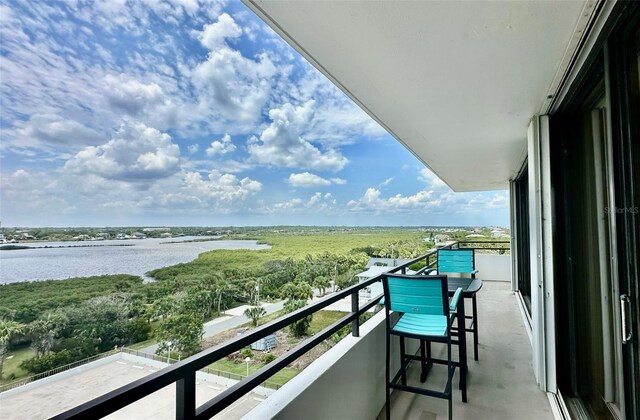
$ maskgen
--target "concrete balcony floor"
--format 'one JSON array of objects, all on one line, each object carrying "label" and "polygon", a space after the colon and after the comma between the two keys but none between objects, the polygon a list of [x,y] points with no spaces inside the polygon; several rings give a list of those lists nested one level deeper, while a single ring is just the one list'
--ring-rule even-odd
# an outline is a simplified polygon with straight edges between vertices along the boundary
[{"label": "concrete balcony floor", "polygon": [[[473,360],[472,335],[467,335],[469,362],[468,389],[468,403],[463,403],[457,387],[459,378],[457,369],[454,379],[453,414],[454,419],[532,419],[541,420],[554,418],[546,394],[537,387],[532,368],[532,354],[530,342],[525,329],[517,302],[510,289],[510,284],[506,282],[485,281],[483,288],[478,294],[479,328],[479,361]],[[424,420],[447,419],[447,400],[434,398],[395,390],[391,397],[392,419]],[[412,363],[407,384],[432,389],[443,390],[446,379],[446,366],[435,365],[424,384],[419,383],[419,363]],[[446,347],[433,344],[434,356],[446,359]],[[378,416],[380,420],[385,418],[384,408]],[[453,347],[454,358],[457,359],[457,347]],[[470,300],[467,300],[466,307],[470,308]]]}]

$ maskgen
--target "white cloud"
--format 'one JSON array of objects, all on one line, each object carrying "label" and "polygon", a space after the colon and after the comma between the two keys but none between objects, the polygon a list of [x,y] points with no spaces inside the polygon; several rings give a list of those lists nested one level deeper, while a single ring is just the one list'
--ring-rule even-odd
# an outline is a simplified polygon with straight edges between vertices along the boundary
[{"label": "white cloud", "polygon": [[245,200],[261,191],[263,185],[258,181],[247,177],[240,179],[234,175],[213,170],[204,177],[199,172],[183,172],[169,179],[160,181],[149,190],[147,195],[140,202],[140,206],[147,208],[170,208],[199,209],[215,209],[220,212],[225,213],[235,212],[234,205]]},{"label": "white cloud", "polygon": [[297,174],[293,173],[289,175],[288,182],[289,184],[295,187],[310,187],[327,186],[331,185],[331,181],[330,181],[319,176],[308,172],[304,172]]},{"label": "white cloud", "polygon": [[413,194],[406,195],[398,194],[385,198],[377,188],[369,187],[359,199],[349,201],[347,207],[353,211],[361,212],[388,213],[406,212],[411,213],[418,212],[424,214],[463,214],[488,212],[494,209],[504,209],[508,207],[508,200],[506,193],[500,192],[491,194],[485,193],[455,193],[428,170],[422,170],[420,179],[428,183],[426,188]]},{"label": "white cloud", "polygon": [[198,173],[187,173],[185,178],[187,187],[190,190],[206,196],[216,196],[225,201],[232,201],[236,199],[240,199],[260,191],[263,185],[258,181],[246,177],[239,180],[234,174],[228,174],[213,170],[208,175],[206,180]]},{"label": "white cloud", "polygon": [[146,84],[134,79],[130,78],[123,74],[117,76],[111,75],[106,75],[103,81],[105,94],[109,102],[113,107],[130,115],[138,115],[145,107],[156,104],[162,100],[164,95],[161,87],[155,83]]},{"label": "white cloud", "polygon": [[383,198],[380,191],[372,187],[367,189],[361,198],[357,200],[352,200],[347,204],[352,210],[359,211],[372,211],[378,213],[412,210],[432,210],[441,207],[443,203],[443,199],[448,197],[439,195],[433,191],[423,190],[411,195],[407,195],[397,194],[388,198]]},{"label": "white cloud", "polygon": [[282,212],[287,213],[303,212],[326,213],[337,209],[337,200],[329,193],[324,193],[316,192],[307,200],[296,197],[284,202],[275,203],[275,204],[267,208],[262,209],[263,212],[276,213]]},{"label": "white cloud", "polygon": [[229,134],[225,134],[220,140],[213,141],[210,145],[206,150],[206,155],[212,157],[218,155],[223,155],[235,151],[236,147],[233,143]]},{"label": "white cloud", "polygon": [[248,151],[253,161],[265,165],[270,165],[282,167],[320,170],[325,171],[338,171],[344,168],[349,160],[335,149],[329,149],[324,152],[301,137],[313,114],[314,101],[308,101],[304,105],[295,107],[291,103],[286,103],[282,107],[271,109],[268,114],[272,122],[261,134],[259,139],[250,139],[248,146]]},{"label": "white cloud", "polygon": [[255,61],[244,57],[237,51],[226,47],[210,53],[207,60],[197,65],[192,73],[193,83],[199,90],[199,107],[202,112],[219,111],[225,117],[231,120],[253,123],[259,120],[262,108],[269,97],[271,86],[270,80],[276,73],[276,68],[266,54],[259,54]]},{"label": "white cloud", "polygon": [[304,187],[302,188],[317,187],[328,186],[333,184],[338,185],[342,185],[346,184],[346,180],[339,178],[334,178],[326,179],[317,175],[307,172],[301,173],[291,173],[288,178],[287,182],[294,187]]},{"label": "white cloud", "polygon": [[432,171],[425,167],[420,170],[419,174],[418,179],[426,183],[428,189],[432,190],[441,191],[452,191],[446,184],[445,182],[435,175]]},{"label": "white cloud", "polygon": [[306,62],[300,62],[300,67],[304,71],[303,76],[293,82],[293,87],[289,88],[293,97],[300,102],[313,98],[315,102],[315,111],[314,118],[309,122],[307,140],[317,142],[326,147],[335,147],[354,143],[361,140],[378,139],[385,135],[386,131],[323,75]]},{"label": "white cloud", "polygon": [[141,123],[125,122],[120,127],[109,142],[100,146],[85,148],[65,163],[64,170],[75,173],[92,173],[107,179],[134,181],[147,181],[167,177],[179,170],[180,166],[180,154],[178,146],[172,142],[169,135]]},{"label": "white cloud", "polygon": [[104,140],[104,136],[92,129],[87,127],[76,121],[64,118],[60,116],[51,114],[33,114],[28,121],[21,122],[17,122],[15,130],[9,130],[8,134],[11,139],[11,145],[17,147],[39,147],[43,143],[53,145],[73,145],[78,146],[98,144]]},{"label": "white cloud", "polygon": [[384,179],[386,180],[379,184],[379,187],[385,187],[389,185],[395,178],[393,177],[389,177],[391,178]]},{"label": "white cloud", "polygon": [[188,145],[187,148],[189,154],[193,154],[197,153],[199,149],[199,145],[196,143],[194,144]]},{"label": "white cloud", "polygon": [[226,119],[252,124],[256,123],[261,117],[262,108],[269,98],[273,82],[272,78],[277,75],[278,70],[266,52],[258,54],[252,59],[244,57],[239,51],[232,49],[225,43],[225,39],[238,37],[243,33],[231,16],[225,13],[219,16],[218,22],[205,26],[204,30],[198,35],[200,40],[206,47],[211,49],[206,61],[199,63],[191,73],[193,85],[198,89],[199,99],[198,107],[200,112],[205,115],[212,110],[219,111]]},{"label": "white cloud", "polygon": [[199,33],[198,38],[202,44],[204,46],[210,50],[214,50],[224,46],[227,38],[237,38],[242,34],[242,30],[235,22],[233,18],[226,13],[222,13],[218,18],[218,21],[204,26],[203,31]]}]

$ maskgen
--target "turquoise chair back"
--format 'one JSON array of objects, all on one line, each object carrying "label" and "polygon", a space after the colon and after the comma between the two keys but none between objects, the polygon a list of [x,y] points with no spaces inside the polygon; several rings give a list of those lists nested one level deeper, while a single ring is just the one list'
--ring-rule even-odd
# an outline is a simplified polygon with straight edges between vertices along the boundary
[{"label": "turquoise chair back", "polygon": [[439,249],[437,255],[438,273],[473,273],[475,269],[474,254],[474,249],[467,249],[449,250]]},{"label": "turquoise chair back", "polygon": [[425,315],[449,315],[447,276],[414,276],[388,275],[383,278],[383,285],[385,292],[386,309],[398,312]]}]

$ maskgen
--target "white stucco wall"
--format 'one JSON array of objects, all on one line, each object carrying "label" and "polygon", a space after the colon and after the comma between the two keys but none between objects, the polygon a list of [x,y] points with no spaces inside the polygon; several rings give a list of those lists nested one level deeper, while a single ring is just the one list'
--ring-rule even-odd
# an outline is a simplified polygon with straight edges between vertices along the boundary
[{"label": "white stucco wall", "polygon": [[[361,337],[346,337],[253,410],[244,416],[243,419],[259,420],[270,419],[291,419],[320,420],[333,419],[368,420],[376,418],[385,405],[385,316],[382,310],[360,327]],[[336,399],[328,399],[342,403],[323,405],[322,410],[309,410],[317,405],[317,395],[333,395]],[[392,351],[392,369],[398,369],[398,339],[395,339]],[[417,352],[418,347],[417,341],[407,340],[407,352]],[[350,396],[348,401],[342,399],[346,395]]]},{"label": "white stucco wall", "polygon": [[475,253],[475,264],[478,271],[477,277],[484,280],[500,281],[511,282],[511,255],[483,254]]}]

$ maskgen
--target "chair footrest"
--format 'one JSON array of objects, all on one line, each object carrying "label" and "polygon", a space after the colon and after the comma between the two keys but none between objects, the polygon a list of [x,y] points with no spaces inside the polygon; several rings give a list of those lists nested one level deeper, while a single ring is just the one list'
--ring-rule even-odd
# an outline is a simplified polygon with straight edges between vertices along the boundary
[{"label": "chair footrest", "polygon": [[[427,363],[431,362],[432,363],[447,365],[449,364],[448,360],[442,359],[432,358],[422,359],[420,356],[416,355],[405,355],[405,359],[420,361],[424,360]],[[456,367],[460,367],[460,363],[457,361],[453,361],[452,359],[452,365]]]},{"label": "chair footrest", "polygon": [[[445,392],[425,389],[411,386],[407,385],[403,385],[391,383],[389,386],[390,388],[405,391],[423,395],[440,398],[448,399],[451,392],[451,390]],[[450,382],[449,387],[450,389]]]}]

